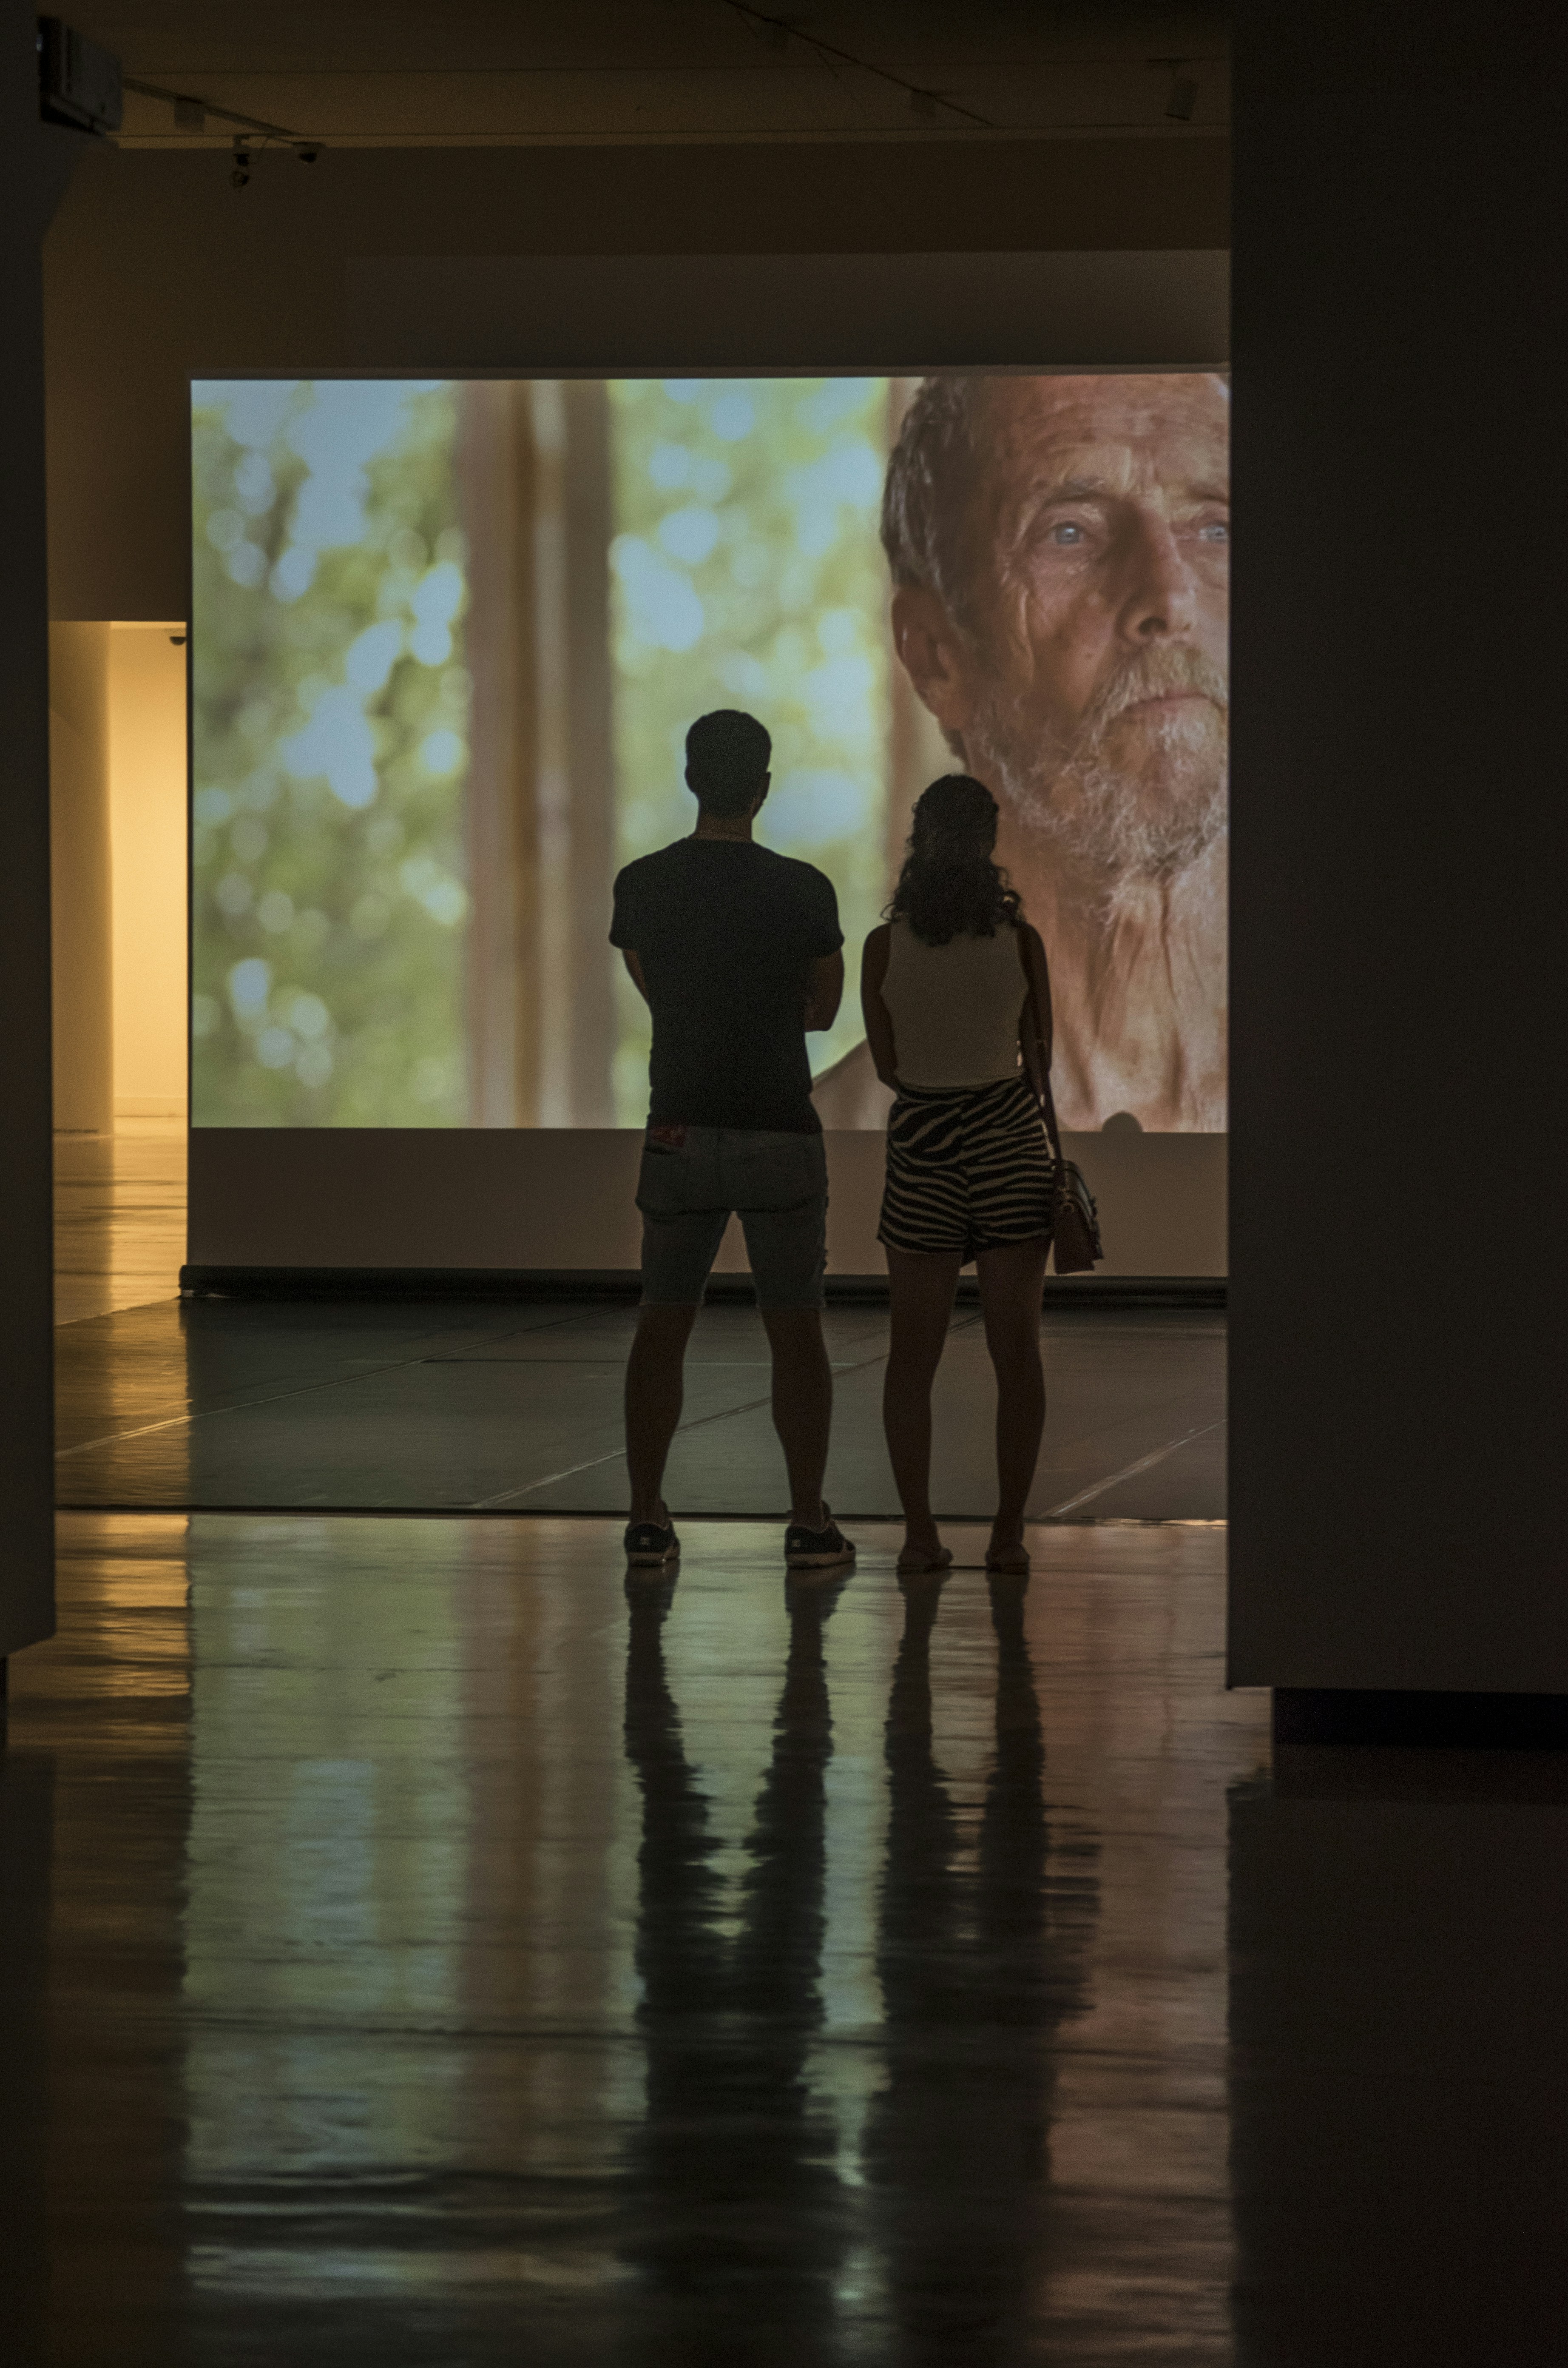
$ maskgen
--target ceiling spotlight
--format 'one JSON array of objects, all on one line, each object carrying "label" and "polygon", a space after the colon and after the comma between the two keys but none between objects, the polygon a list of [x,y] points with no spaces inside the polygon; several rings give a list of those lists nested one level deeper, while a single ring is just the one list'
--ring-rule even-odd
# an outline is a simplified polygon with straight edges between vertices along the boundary
[{"label": "ceiling spotlight", "polygon": [[1166,118],[1185,122],[1191,120],[1199,95],[1199,86],[1196,79],[1178,65],[1174,73],[1165,109]]},{"label": "ceiling spotlight", "polygon": [[233,142],[233,161],[230,176],[232,185],[236,191],[243,190],[247,187],[250,179],[250,159],[246,139],[244,135],[237,135]]},{"label": "ceiling spotlight", "polygon": [[295,154],[301,163],[312,165],[316,162],[320,153],[319,148],[312,144],[301,144],[296,147]]}]

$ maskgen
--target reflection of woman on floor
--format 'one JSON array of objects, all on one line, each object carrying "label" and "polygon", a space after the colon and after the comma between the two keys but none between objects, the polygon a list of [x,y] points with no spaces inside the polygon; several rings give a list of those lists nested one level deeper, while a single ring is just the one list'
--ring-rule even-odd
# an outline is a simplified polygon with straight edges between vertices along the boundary
[{"label": "reflection of woman on floor", "polygon": [[885,1734],[890,1816],[876,1962],[884,2001],[886,2078],[869,2118],[865,2154],[898,2339],[888,2351],[907,2368],[991,2368],[1038,2357],[1031,2316],[1040,2309],[1054,2243],[1047,2197],[1056,2030],[1088,2003],[1084,1963],[1099,1906],[1090,1844],[1052,1842],[1044,1797],[1044,1742],[1023,1619],[1024,1589],[1017,1578],[991,1580],[991,1613],[997,1645],[994,1751],[977,1822],[956,1803],[934,1754],[930,1647],[941,1588],[928,1577],[907,1582],[904,1630],[892,1684]]},{"label": "reflection of woman on floor", "polygon": [[822,1632],[840,1590],[818,1585],[791,1593],[790,1653],[775,1721],[771,1759],[755,1804],[737,1915],[711,1862],[722,1843],[710,1827],[706,1794],[685,1752],[680,1716],[665,1677],[662,1633],[675,1582],[631,1580],[631,1616],[623,1737],[643,1799],[636,1946],[646,2089],[630,2192],[634,2220],[620,2247],[642,2282],[625,2358],[683,2368],[703,2362],[805,2362],[829,2359],[837,2308],[835,2291],[848,2242],[845,2193],[834,2167],[837,2128],[812,2094],[808,2061],[822,2025],[821,1961],[824,1924],[826,1771],[833,1748]]},{"label": "reflection of woman on floor", "polygon": [[887,1180],[878,1236],[887,1251],[892,1333],[884,1385],[884,1427],[907,1530],[900,1570],[936,1570],[949,1563],[930,1508],[931,1397],[961,1267],[974,1261],[997,1390],[998,1507],[985,1561],[993,1571],[1028,1571],[1022,1525],[1044,1429],[1045,1391],[1040,1347],[1041,1289],[1050,1245],[1053,1171],[1039,1105],[1051,1054],[1051,999],[1043,944],[993,858],[999,810],[989,790],[965,775],[935,780],[915,803],[909,849],[886,921],[867,938],[862,964],[862,1000],[869,1043],[879,1076],[897,1093],[888,1124]]}]

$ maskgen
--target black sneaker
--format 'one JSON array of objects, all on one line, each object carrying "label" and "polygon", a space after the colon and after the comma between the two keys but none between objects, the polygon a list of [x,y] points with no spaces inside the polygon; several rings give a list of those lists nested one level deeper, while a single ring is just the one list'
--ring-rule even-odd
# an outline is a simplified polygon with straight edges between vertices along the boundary
[{"label": "black sneaker", "polygon": [[857,1547],[845,1538],[831,1518],[830,1508],[824,1501],[824,1524],[816,1530],[801,1524],[792,1524],[785,1531],[785,1556],[788,1566],[793,1570],[828,1568],[854,1562]]},{"label": "black sneaker", "polygon": [[659,1567],[678,1557],[680,1549],[673,1522],[667,1520],[663,1523],[649,1521],[629,1523],[624,1533],[624,1549],[629,1565]]}]

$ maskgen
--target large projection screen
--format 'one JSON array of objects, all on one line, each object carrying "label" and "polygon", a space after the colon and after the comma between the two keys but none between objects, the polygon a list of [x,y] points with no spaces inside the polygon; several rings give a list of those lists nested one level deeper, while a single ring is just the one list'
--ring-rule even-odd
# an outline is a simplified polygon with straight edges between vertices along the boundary
[{"label": "large projection screen", "polygon": [[[979,772],[1002,805],[1000,853],[1051,950],[1061,1115],[1108,1206],[1111,1272],[1222,1272],[1228,387],[1216,371],[1006,368],[921,373],[224,378],[192,385],[192,1264],[595,1269],[636,1263],[630,1184],[646,1108],[648,1015],[607,939],[616,870],[692,827],[680,750],[692,718],[716,706],[748,708],[774,735],[774,782],[756,835],[833,879],[851,965],[892,891],[915,795],[941,770]],[[885,1094],[870,1071],[852,987],[835,1030],[812,1041],[816,1099],[834,1167],[837,1269],[871,1272]]]}]

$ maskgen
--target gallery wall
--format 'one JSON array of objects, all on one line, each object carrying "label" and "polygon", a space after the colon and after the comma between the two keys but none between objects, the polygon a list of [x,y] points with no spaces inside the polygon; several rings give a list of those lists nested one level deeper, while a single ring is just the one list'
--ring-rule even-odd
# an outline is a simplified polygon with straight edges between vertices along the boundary
[{"label": "gallery wall", "polygon": [[1568,1272],[1556,1077],[1568,1013],[1562,911],[1568,835],[1555,614],[1568,470],[1558,375],[1543,365],[1542,319],[1563,276],[1559,27],[1548,15],[1436,6],[1413,43],[1403,11],[1320,6],[1310,72],[1278,42],[1278,12],[1246,0],[1238,23],[1234,488],[1241,536],[1233,602],[1232,1678],[1304,1690],[1568,1691],[1568,1606],[1561,1502]]},{"label": "gallery wall", "polygon": [[[943,147],[816,150],[809,176],[782,150],[331,154],[313,166],[262,154],[248,189],[231,190],[224,158],[210,154],[91,157],[48,248],[51,600],[57,616],[164,619],[185,614],[188,590],[188,376],[432,366],[538,370],[681,364],[866,368],[1005,359],[1022,366],[1212,367],[1226,360],[1226,189],[1222,142],[988,144],[983,159]],[[1187,1138],[1181,1187],[1172,1192],[1155,1148],[1090,1143],[1085,1158],[1097,1189],[1123,1212],[1110,1270],[1210,1276],[1223,1270],[1224,1138]],[[199,1141],[191,1173],[191,1254],[200,1261],[218,1230],[234,1263],[279,1263],[277,1213],[291,1198],[281,1167],[245,1241],[212,1193],[227,1163]],[[625,1246],[607,1231],[597,1257],[558,1255],[547,1195],[516,1194],[507,1265],[623,1265]],[[364,1175],[347,1201],[394,1232],[403,1187],[362,1133],[334,1155]],[[874,1269],[873,1220],[846,1167],[839,1186],[842,1270]],[[610,1162],[582,1201],[596,1206],[619,1169],[608,1139],[583,1135],[582,1157]],[[458,1229],[439,1252],[392,1254],[393,1264],[475,1264]]]},{"label": "gallery wall", "polygon": [[[420,338],[430,283],[406,275],[417,258],[443,258],[1213,253],[1228,245],[1228,143],[1223,140],[1094,140],[964,143],[434,151],[327,151],[311,166],[286,153],[258,153],[245,190],[232,189],[225,154],[97,151],[84,161],[51,232],[46,252],[51,614],[72,619],[156,619],[185,614],[188,378],[199,373],[395,367]],[[672,347],[704,330],[703,305],[687,288],[687,320],[669,322]],[[1023,344],[1051,337],[1051,323],[1017,322]],[[560,363],[540,322],[531,350]]]},{"label": "gallery wall", "polygon": [[108,791],[112,925],[113,1090],[115,1115],[119,1119],[183,1116],[187,1106],[187,1039],[188,985],[186,932],[187,781],[187,643],[184,624],[163,619],[155,623],[117,622],[110,631],[108,650]]},{"label": "gallery wall", "polygon": [[[628,1129],[198,1129],[191,1133],[189,1259],[193,1268],[371,1269],[630,1274],[641,1258],[640,1222],[634,1202],[642,1134]],[[1096,1273],[1111,1278],[1222,1277],[1227,1269],[1224,1137],[1182,1134],[1144,1135],[1115,1128],[1098,1135],[1066,1135],[1063,1148],[1091,1175],[1109,1253]],[[869,1131],[825,1133],[829,1177],[828,1266],[834,1279],[880,1277],[885,1263],[876,1238],[884,1167],[883,1137]],[[733,1220],[715,1267],[718,1273],[746,1271],[744,1240]]]},{"label": "gallery wall", "polygon": [[109,655],[112,632],[106,622],[57,621],[50,629],[48,680],[50,703],[52,1007],[55,1131],[90,1135],[108,1133],[113,1121],[112,971],[112,876],[110,832]]},{"label": "gallery wall", "polygon": [[5,1223],[0,1235],[0,1499],[6,1510],[0,1546],[0,1658],[52,1632],[54,1533],[52,1406],[51,892],[51,794],[40,242],[81,148],[76,135],[38,122],[37,17],[21,0],[0,0],[0,318],[6,327],[6,463],[0,482],[0,786],[6,818],[6,860],[0,870],[0,1094],[5,1131]]}]

